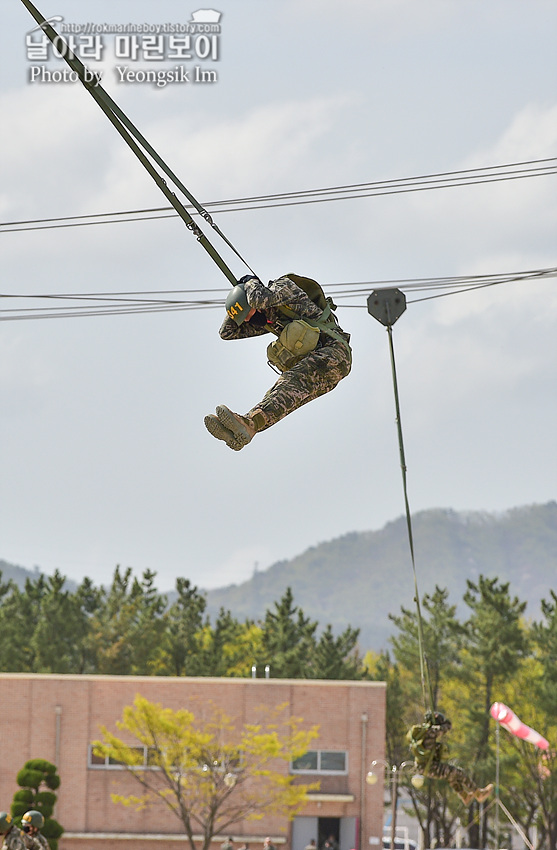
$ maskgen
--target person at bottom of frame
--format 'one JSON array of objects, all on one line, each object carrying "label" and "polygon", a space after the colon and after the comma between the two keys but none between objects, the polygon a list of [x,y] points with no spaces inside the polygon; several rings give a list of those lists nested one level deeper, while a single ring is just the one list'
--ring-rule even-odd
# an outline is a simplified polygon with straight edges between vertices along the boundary
[{"label": "person at bottom of frame", "polygon": [[266,286],[256,277],[245,276],[231,291],[226,300],[227,317],[218,332],[223,340],[243,339],[273,332],[278,338],[266,349],[269,362],[280,371],[280,377],[260,402],[244,415],[236,414],[223,404],[216,408],[216,415],[210,414],[203,419],[207,430],[216,438],[222,440],[233,450],[239,451],[252,440],[256,433],[267,429],[303,405],[330,391],[351,371],[350,336],[341,329],[331,310],[335,308],[330,299],[323,299],[319,307],[298,283],[309,283],[322,293],[318,284],[310,279],[289,274],[272,281]]},{"label": "person at bottom of frame", "polygon": [[25,850],[25,845],[23,841],[22,833],[13,820],[11,814],[4,811],[0,813],[0,845],[3,850]]}]

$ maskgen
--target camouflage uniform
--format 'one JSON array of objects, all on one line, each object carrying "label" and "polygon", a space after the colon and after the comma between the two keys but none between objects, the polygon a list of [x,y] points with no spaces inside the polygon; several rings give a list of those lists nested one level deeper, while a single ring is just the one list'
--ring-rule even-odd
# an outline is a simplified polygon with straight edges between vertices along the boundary
[{"label": "camouflage uniform", "polygon": [[50,850],[47,839],[38,831],[33,835],[23,832],[22,834],[25,850]]},{"label": "camouflage uniform", "polygon": [[412,727],[408,734],[411,749],[414,756],[416,769],[426,777],[446,780],[454,791],[455,791],[467,805],[480,789],[472,779],[460,768],[445,761],[448,751],[447,746],[440,739],[450,728],[450,721],[440,724],[426,722]]},{"label": "camouflage uniform", "polygon": [[[291,368],[284,371],[262,400],[245,415],[252,419],[257,431],[265,430],[301,406],[332,390],[351,370],[350,336],[342,331],[345,343],[321,333],[317,347]],[[219,331],[221,338],[227,340],[248,338],[272,332],[271,328],[280,333],[289,320],[278,310],[281,305],[287,306],[301,318],[319,319],[322,311],[296,283],[284,276],[264,286],[257,278],[250,278],[245,285],[245,291],[249,305],[258,311],[252,319],[238,326],[234,320],[227,316]]]},{"label": "camouflage uniform", "polygon": [[1,850],[25,850],[24,837],[22,832],[14,825],[10,827],[7,833],[4,834],[2,846]]}]

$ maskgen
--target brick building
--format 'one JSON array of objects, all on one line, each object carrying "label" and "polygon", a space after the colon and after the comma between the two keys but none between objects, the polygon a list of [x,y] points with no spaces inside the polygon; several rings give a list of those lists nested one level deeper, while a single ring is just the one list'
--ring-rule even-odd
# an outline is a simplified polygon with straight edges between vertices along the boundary
[{"label": "brick building", "polygon": [[[251,850],[259,850],[266,834],[280,850],[303,850],[312,838],[320,845],[331,834],[338,839],[340,850],[360,850],[381,844],[383,812],[383,784],[370,787],[364,782],[371,760],[384,757],[385,725],[385,684],[378,682],[104,676],[0,674],[0,726],[2,765],[0,776],[0,810],[9,810],[17,785],[14,779],[26,760],[41,757],[56,764],[61,779],[55,816],[66,830],[60,842],[60,850],[124,850],[132,840],[134,850],[159,850],[161,843],[186,844],[179,820],[161,806],[139,812],[112,802],[111,793],[138,793],[133,779],[120,767],[106,763],[92,754],[91,742],[100,738],[101,725],[114,732],[124,707],[131,704],[137,694],[174,710],[212,702],[240,723],[254,722],[258,707],[287,704],[287,711],[311,726],[318,723],[320,733],[306,757],[289,768],[302,782],[320,781],[320,791],[311,793],[302,812],[292,822],[275,816],[239,824],[232,832],[239,843],[248,843]],[[217,850],[225,836],[217,837],[213,846]]]}]

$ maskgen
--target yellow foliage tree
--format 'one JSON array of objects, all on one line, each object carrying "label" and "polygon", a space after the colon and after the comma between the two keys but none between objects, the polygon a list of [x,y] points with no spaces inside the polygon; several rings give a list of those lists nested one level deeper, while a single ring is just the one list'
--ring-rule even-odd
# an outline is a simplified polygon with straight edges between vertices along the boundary
[{"label": "yellow foliage tree", "polygon": [[303,729],[299,718],[286,718],[284,705],[270,713],[262,710],[267,716],[266,722],[238,726],[217,707],[211,705],[209,719],[197,719],[189,709],[171,710],[137,695],[132,706],[125,707],[122,720],[117,722],[117,729],[126,733],[124,741],[102,726],[103,740],[94,742],[95,753],[120,763],[142,788],[141,796],[112,794],[112,801],[140,809],[157,800],[162,801],[182,823],[192,850],[196,850],[196,834],[201,840],[201,850],[207,850],[214,835],[226,833],[231,826],[242,821],[260,819],[267,814],[278,814],[292,818],[304,804],[307,792],[319,786],[293,784],[293,778],[283,767],[309,750],[311,741],[318,735],[317,727]]}]

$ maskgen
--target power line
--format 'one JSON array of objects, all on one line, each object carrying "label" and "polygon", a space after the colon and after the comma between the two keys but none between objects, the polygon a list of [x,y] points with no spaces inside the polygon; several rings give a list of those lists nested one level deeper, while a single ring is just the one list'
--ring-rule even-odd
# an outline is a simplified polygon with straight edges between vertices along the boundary
[{"label": "power line", "polygon": [[[8,294],[0,295],[0,299],[8,299],[15,305],[0,310],[0,321],[16,321],[44,319],[141,314],[194,310],[221,309],[228,289],[161,290],[87,293],[34,294],[22,295]],[[398,279],[324,284],[325,292],[344,308],[366,309],[365,301],[371,290],[386,287],[397,287],[409,294],[433,293],[410,299],[409,304],[514,282],[528,283],[557,277],[557,267],[482,275]],[[31,302],[69,302],[41,306],[27,306]],[[343,303],[347,299],[361,298],[361,303]],[[22,298],[26,306],[19,306],[15,303]]]},{"label": "power line", "polygon": [[[204,203],[203,208],[209,208],[215,213],[245,211],[337,201],[458,187],[552,175],[557,173],[557,157],[462,170],[435,173],[410,177],[305,190],[293,192],[217,200]],[[17,232],[142,221],[177,217],[171,206],[42,219],[0,222],[0,232]],[[184,204],[185,208],[193,215],[199,214],[192,205]]]}]

